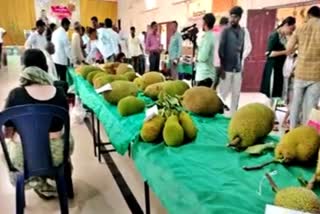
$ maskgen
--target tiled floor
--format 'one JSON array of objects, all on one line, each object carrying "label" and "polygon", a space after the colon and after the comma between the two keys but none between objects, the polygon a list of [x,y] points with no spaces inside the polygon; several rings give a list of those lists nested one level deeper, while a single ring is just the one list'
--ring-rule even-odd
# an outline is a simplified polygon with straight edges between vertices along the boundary
[{"label": "tiled floor", "polygon": [[[76,125],[72,127],[72,133],[75,139],[76,144],[75,151],[72,157],[74,168],[74,173],[73,177],[76,196],[74,200],[70,202],[70,209],[72,214],[98,214],[102,213],[115,214],[125,214],[131,212],[114,179],[110,171],[105,163],[98,163],[98,161],[93,155],[92,139],[90,133],[85,125]],[[144,210],[144,192],[143,183],[139,175],[135,169],[133,162],[127,156],[123,157],[116,154],[111,155],[122,174],[131,190],[142,208]],[[7,170],[3,157],[2,151],[0,149],[0,213],[10,214],[15,212],[15,190],[9,182]],[[0,94],[0,104],[2,107],[9,90],[18,85],[18,75],[20,70],[18,57],[9,57],[9,67],[0,71],[0,83],[1,87]],[[27,191],[27,204],[26,213],[38,214],[49,213],[59,213],[59,206],[57,200],[46,202],[40,199],[31,191]],[[240,103],[243,105],[250,102],[257,102],[268,103],[268,101],[263,95],[257,94],[242,94]],[[167,213],[161,205],[157,198],[151,195],[152,214],[158,214]]]}]

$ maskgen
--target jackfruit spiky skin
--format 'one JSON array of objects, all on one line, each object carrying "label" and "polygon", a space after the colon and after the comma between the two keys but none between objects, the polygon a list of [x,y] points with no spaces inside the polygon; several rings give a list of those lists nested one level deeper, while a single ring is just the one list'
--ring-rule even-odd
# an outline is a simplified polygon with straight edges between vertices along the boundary
[{"label": "jackfruit spiky skin", "polygon": [[187,110],[202,116],[213,116],[217,113],[220,112],[223,107],[221,102],[215,90],[212,89],[207,87],[194,87],[190,89],[189,89],[184,93],[182,103],[183,107]]},{"label": "jackfruit spiky skin", "polygon": [[141,130],[140,135],[144,142],[153,142],[159,138],[162,132],[163,127],[166,119],[159,115],[156,116],[150,120],[145,122]]},{"label": "jackfruit spiky skin", "polygon": [[90,72],[87,76],[87,78],[86,78],[89,83],[92,84],[93,84],[93,79],[96,74],[101,73],[101,71],[92,71],[94,72]]},{"label": "jackfruit spiky skin", "polygon": [[230,122],[228,130],[229,140],[231,141],[238,137],[242,140],[238,145],[232,145],[239,149],[244,149],[251,146],[261,142],[258,140],[265,137],[272,131],[275,117],[274,112],[268,107],[262,104],[258,103],[254,103],[245,106],[241,108],[235,113]]},{"label": "jackfruit spiky skin", "polygon": [[130,65],[125,63],[121,63],[117,68],[116,70],[116,74],[118,75],[122,75],[129,72],[133,72],[135,73],[134,69]]},{"label": "jackfruit spiky skin", "polygon": [[104,63],[103,68],[107,74],[116,74],[116,69],[119,64],[118,63],[114,63],[110,62],[105,64]]},{"label": "jackfruit spiky skin", "polygon": [[139,113],[143,111],[145,107],[145,105],[144,101],[133,96],[129,96],[120,100],[120,101],[118,104],[118,112],[119,112],[121,116],[128,116]]},{"label": "jackfruit spiky skin", "polygon": [[165,80],[165,78],[161,73],[157,72],[147,72],[149,73],[145,73],[141,78],[142,80],[140,85],[140,89],[143,90],[150,85],[154,84],[155,83],[164,82]]},{"label": "jackfruit spiky skin", "polygon": [[279,160],[283,160],[287,163],[295,161],[302,163],[308,162],[314,158],[318,153],[320,145],[320,138],[315,128],[308,126],[301,126],[289,132],[283,136],[280,142],[277,146],[275,150],[275,157]]},{"label": "jackfruit spiky skin", "polygon": [[99,71],[97,70],[103,71],[99,68],[94,66],[87,65],[84,65],[77,69],[78,74],[79,74],[84,78],[86,79],[87,75],[92,72],[95,71]]},{"label": "jackfruit spiky skin", "polygon": [[136,86],[141,90],[143,87],[143,81],[141,77],[136,78],[134,81],[133,81]]},{"label": "jackfruit spiky skin", "polygon": [[156,83],[148,86],[144,91],[144,95],[154,100],[155,100],[159,97],[158,96],[163,89],[164,86],[166,82],[159,82],[161,83]]},{"label": "jackfruit spiky skin", "polygon": [[277,206],[283,207],[289,209],[301,211],[306,212],[316,213],[320,213],[320,202],[316,194],[312,191],[306,188],[302,187],[290,187],[278,191],[275,197],[274,204]]},{"label": "jackfruit spiky skin", "polygon": [[130,72],[125,73],[123,76],[125,76],[128,80],[129,81],[134,81],[137,77],[135,72],[130,71]]},{"label": "jackfruit spiky skin", "polygon": [[163,136],[165,144],[172,147],[177,147],[183,144],[184,138],[184,131],[182,127],[179,122],[178,116],[174,115],[173,115],[169,117],[166,122],[163,131]]},{"label": "jackfruit spiky skin", "polygon": [[188,84],[186,82],[179,80],[174,80],[176,81],[171,81],[165,82],[165,84],[163,88],[163,91],[167,94],[171,96],[177,96],[175,95],[181,96],[190,88]]},{"label": "jackfruit spiky skin", "polygon": [[110,83],[108,77],[106,76],[100,76],[100,77],[95,79],[93,83],[94,88],[97,89],[109,83]]},{"label": "jackfruit spiky skin", "polygon": [[190,115],[186,112],[181,112],[179,116],[180,123],[183,128],[186,138],[190,140],[194,140],[196,137],[197,133],[197,129]]},{"label": "jackfruit spiky skin", "polygon": [[92,77],[92,82],[95,88],[96,88],[97,82],[97,80],[103,77],[107,77],[107,74],[103,73],[105,72],[102,72],[95,74],[93,78]]},{"label": "jackfruit spiky skin", "polygon": [[133,83],[128,81],[118,80],[111,83],[112,91],[108,91],[103,93],[105,99],[110,103],[114,105],[117,105],[120,100],[126,97],[131,96],[137,96],[138,90],[137,86]]}]

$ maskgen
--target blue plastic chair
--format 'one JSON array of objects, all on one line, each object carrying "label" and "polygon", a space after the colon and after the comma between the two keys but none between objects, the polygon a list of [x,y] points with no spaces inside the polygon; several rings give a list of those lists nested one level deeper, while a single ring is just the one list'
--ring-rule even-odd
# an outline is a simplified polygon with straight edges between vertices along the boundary
[{"label": "blue plastic chair", "polygon": [[[72,179],[71,178],[71,165],[69,161],[69,139],[70,129],[69,114],[65,109],[52,105],[32,104],[34,105],[24,105],[10,108],[0,113],[0,128],[3,127],[6,122],[11,121],[14,125],[21,138],[24,158],[24,172],[18,172],[16,187],[16,214],[23,214],[25,206],[25,197],[24,182],[29,178],[35,176],[51,177],[55,178],[58,192],[61,211],[62,214],[68,214],[68,198],[74,198]],[[64,159],[62,164],[58,167],[53,167],[52,158],[49,142],[49,131],[51,124],[52,118],[60,118],[64,124]],[[0,135],[1,143],[8,166],[10,171],[17,171],[13,166],[10,160],[5,142],[4,142],[2,130]]]}]

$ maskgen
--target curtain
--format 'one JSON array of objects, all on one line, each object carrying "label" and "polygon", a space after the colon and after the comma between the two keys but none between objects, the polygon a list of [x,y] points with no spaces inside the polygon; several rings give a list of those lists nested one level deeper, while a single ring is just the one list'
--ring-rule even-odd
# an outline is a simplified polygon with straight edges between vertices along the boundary
[{"label": "curtain", "polygon": [[111,2],[100,0],[80,0],[80,4],[81,24],[85,26],[91,26],[91,17],[96,16],[98,17],[99,21],[100,22],[104,22],[105,18],[110,18],[113,20],[114,24],[116,24],[117,18],[117,10],[118,10],[117,6],[117,2]]},{"label": "curtain", "polygon": [[0,27],[4,28],[7,32],[4,42],[5,45],[23,45],[25,41],[24,34],[24,30],[30,30],[35,24],[35,9],[34,0],[0,0],[0,12],[1,16],[0,21]]}]

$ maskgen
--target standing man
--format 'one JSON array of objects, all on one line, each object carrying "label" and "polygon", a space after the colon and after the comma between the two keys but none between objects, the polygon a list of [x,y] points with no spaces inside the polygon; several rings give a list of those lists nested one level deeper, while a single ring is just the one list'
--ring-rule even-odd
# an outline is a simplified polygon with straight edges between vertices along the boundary
[{"label": "standing man", "polygon": [[160,61],[161,47],[161,43],[160,36],[158,33],[158,25],[156,22],[152,22],[150,31],[148,33],[146,40],[146,50],[149,54],[150,71],[159,71]]},{"label": "standing man", "polygon": [[25,49],[37,49],[44,50],[46,49],[47,41],[46,35],[44,33],[46,29],[46,25],[41,19],[36,22],[36,31],[29,36],[25,44]]},{"label": "standing man", "polygon": [[99,24],[98,19],[96,16],[93,16],[91,19],[92,26],[94,29],[98,29],[99,28]]},{"label": "standing man", "polygon": [[299,28],[296,31],[290,39],[287,46],[288,54],[293,53],[297,45],[298,47],[298,58],[296,68],[294,72],[294,82],[293,97],[291,109],[290,129],[294,129],[300,124],[299,115],[302,109],[302,124],[306,123],[312,108],[315,108],[318,104],[320,96],[320,39],[320,8],[316,6],[313,7],[308,10],[308,21]]},{"label": "standing man", "polygon": [[6,33],[6,30],[4,28],[0,27],[0,68],[1,70],[2,60],[2,53],[3,43],[3,39]]},{"label": "standing man", "polygon": [[54,62],[56,67],[57,72],[59,76],[61,81],[66,81],[67,66],[69,65],[69,60],[71,60],[72,59],[71,54],[71,47],[69,39],[68,41],[68,37],[67,33],[70,27],[70,22],[67,18],[63,18],[61,22],[61,27],[54,31],[52,35],[52,43],[54,44],[55,48],[55,52],[52,56]]},{"label": "standing man", "polygon": [[198,49],[196,65],[196,69],[195,80],[198,86],[212,87],[212,86],[215,81],[216,76],[216,72],[213,64],[214,54],[214,36],[212,30],[214,26],[216,20],[215,16],[211,13],[207,13],[203,18],[203,29],[204,33],[201,39]]},{"label": "standing man", "polygon": [[135,71],[139,73],[141,76],[144,72],[141,69],[139,65],[140,65],[139,61],[139,57],[143,54],[143,48],[138,37],[136,35],[136,31],[135,27],[131,27],[130,30],[130,35],[128,39],[128,48],[129,58],[131,58],[132,59]]},{"label": "standing man", "polygon": [[247,31],[240,27],[239,23],[241,19],[243,13],[243,9],[237,6],[232,8],[230,12],[230,23],[231,25],[224,30],[221,36],[219,48],[219,55],[221,63],[220,75],[222,80],[220,86],[220,93],[224,102],[228,96],[231,92],[232,97],[231,104],[231,114],[237,112],[240,95],[242,83],[242,78],[243,74],[242,72],[244,60],[250,53],[252,48],[250,37]]},{"label": "standing man", "polygon": [[169,57],[170,63],[171,77],[176,80],[179,79],[179,76],[177,68],[180,60],[180,58],[182,55],[182,44],[183,40],[181,35],[178,31],[178,25],[177,21],[174,21],[172,27],[173,25],[173,34],[170,40],[169,49]]}]

